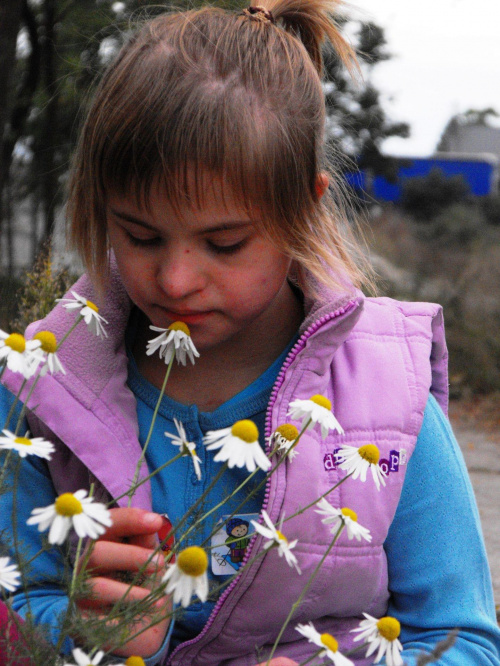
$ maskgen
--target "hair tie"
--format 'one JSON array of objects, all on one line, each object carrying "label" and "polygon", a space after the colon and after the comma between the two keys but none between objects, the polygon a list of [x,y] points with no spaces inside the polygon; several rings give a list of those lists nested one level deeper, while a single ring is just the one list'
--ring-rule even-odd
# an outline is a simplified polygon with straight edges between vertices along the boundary
[{"label": "hair tie", "polygon": [[267,9],[262,6],[258,5],[256,6],[251,6],[245,9],[244,9],[242,13],[256,20],[264,22],[269,22],[275,24],[275,20],[270,10]]}]

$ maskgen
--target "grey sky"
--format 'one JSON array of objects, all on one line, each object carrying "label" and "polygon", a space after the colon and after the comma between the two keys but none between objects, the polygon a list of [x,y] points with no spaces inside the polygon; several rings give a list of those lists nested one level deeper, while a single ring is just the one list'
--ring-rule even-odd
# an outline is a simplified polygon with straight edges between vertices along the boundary
[{"label": "grey sky", "polygon": [[451,115],[472,108],[494,107],[500,114],[500,4],[495,0],[423,0],[415,2],[407,0],[352,0],[349,4],[349,15],[373,21],[384,28],[392,59],[374,68],[373,82],[384,94],[385,107],[392,119],[410,122],[412,137],[406,140],[392,139],[385,142],[384,151],[392,154],[427,155],[434,150],[443,128]]}]

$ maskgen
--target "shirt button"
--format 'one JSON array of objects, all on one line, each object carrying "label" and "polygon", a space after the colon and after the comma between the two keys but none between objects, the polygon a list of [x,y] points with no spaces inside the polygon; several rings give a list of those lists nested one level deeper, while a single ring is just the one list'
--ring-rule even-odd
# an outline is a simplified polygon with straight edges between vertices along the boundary
[{"label": "shirt button", "polygon": [[200,483],[197,476],[195,472],[194,471],[191,475],[191,481],[193,485],[196,485]]}]

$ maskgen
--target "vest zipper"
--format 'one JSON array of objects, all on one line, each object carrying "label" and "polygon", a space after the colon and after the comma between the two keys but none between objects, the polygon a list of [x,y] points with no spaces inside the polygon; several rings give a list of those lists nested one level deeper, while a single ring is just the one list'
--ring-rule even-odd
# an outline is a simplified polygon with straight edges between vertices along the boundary
[{"label": "vest zipper", "polygon": [[[270,452],[269,438],[271,434],[271,414],[279,390],[283,383],[286,372],[299,353],[305,346],[307,340],[320,328],[327,322],[344,314],[350,310],[356,305],[358,301],[354,300],[333,312],[323,316],[312,323],[300,337],[290,351],[283,364],[274,384],[266,412],[265,431],[266,453]],[[167,666],[171,665],[178,652],[194,644],[203,638],[213,624],[220,609],[226,599],[237,584],[239,579],[238,575],[218,599],[202,631],[194,638],[179,645],[170,656],[167,662]],[[267,509],[270,491],[270,476],[267,480],[261,512]],[[245,553],[241,566],[242,569],[250,558],[255,539],[252,539]]]}]

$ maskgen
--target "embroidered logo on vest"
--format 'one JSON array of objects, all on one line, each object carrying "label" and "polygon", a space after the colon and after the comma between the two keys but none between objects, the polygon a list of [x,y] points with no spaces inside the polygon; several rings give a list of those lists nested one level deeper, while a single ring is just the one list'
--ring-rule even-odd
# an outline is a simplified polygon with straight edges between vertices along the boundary
[{"label": "embroidered logo on vest", "polygon": [[[383,472],[387,475],[390,473],[396,473],[399,471],[399,467],[407,463],[407,450],[403,448],[399,450],[391,450],[389,453],[388,458],[384,458],[379,461],[379,465]],[[328,471],[337,469],[337,466],[344,460],[340,452],[342,450],[338,448],[331,453],[326,453],[324,457],[324,469]]]}]

